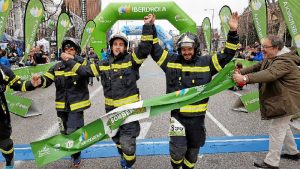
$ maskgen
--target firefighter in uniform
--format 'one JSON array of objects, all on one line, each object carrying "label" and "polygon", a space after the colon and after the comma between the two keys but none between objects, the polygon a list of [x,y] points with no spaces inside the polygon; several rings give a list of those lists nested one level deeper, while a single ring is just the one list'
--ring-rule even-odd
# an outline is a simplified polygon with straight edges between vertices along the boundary
[{"label": "firefighter in uniform", "polygon": [[[89,108],[91,105],[89,98],[89,92],[88,88],[89,76],[81,76],[75,73],[68,67],[66,65],[65,60],[56,64],[49,69],[41,78],[42,82],[41,87],[45,88],[50,86],[54,81],[56,89],[56,98],[55,103],[57,112],[59,127],[61,133],[67,135],[72,133],[83,126],[84,126],[84,110]],[[62,48],[63,52],[61,57],[68,56],[70,55],[76,63],[79,63],[85,65],[89,65],[79,54],[81,53],[81,49],[79,45],[74,38],[66,38],[62,44]],[[78,168],[81,162],[81,152],[71,155],[72,163],[73,167]]]},{"label": "firefighter in uniform", "polygon": [[[124,34],[120,33],[112,34],[108,41],[112,52],[108,54],[107,60],[98,61],[97,67],[94,63],[89,66],[83,66],[71,60],[67,61],[67,62],[73,71],[79,74],[86,75],[85,72],[88,74],[94,74],[94,76],[100,76],[102,85],[104,90],[105,102],[105,108],[107,113],[116,108],[128,104],[140,101],[140,94],[137,85],[137,81],[139,78],[139,69],[146,57],[150,54],[153,41],[153,28],[152,30],[153,23],[149,23],[150,19],[143,21],[145,22],[142,33],[141,42],[137,48],[132,53],[128,53],[127,49],[128,47],[128,40]],[[121,164],[122,168],[129,169],[135,163],[136,157],[135,153],[136,149],[136,137],[138,137],[140,130],[140,125],[138,121],[134,121],[126,124],[121,125],[116,135],[112,138],[116,145],[121,156]],[[61,58],[65,60],[66,58]]]},{"label": "firefighter in uniform", "polygon": [[5,96],[4,92],[5,92],[7,86],[17,91],[22,91],[22,92],[34,90],[36,86],[37,86],[42,82],[38,79],[35,80],[37,81],[24,81],[20,79],[20,77],[15,75],[12,70],[1,64],[0,65],[0,91],[1,89],[0,100],[1,105],[0,112],[0,150],[6,161],[6,169],[12,169],[14,164],[13,160],[14,156],[13,141],[10,137],[12,132],[10,116],[10,114]]},{"label": "firefighter in uniform", "polygon": [[[224,51],[222,51],[211,56],[210,55],[204,56],[200,56],[199,40],[195,34],[188,32],[182,34],[177,41],[177,49],[179,54],[170,54],[167,50],[163,50],[154,38],[153,44],[151,55],[153,58],[166,74],[167,93],[177,91],[196,86],[204,85],[210,82],[213,76],[221,70],[233,57],[238,46],[238,41],[239,41],[237,33],[238,17],[237,13],[234,12],[229,22],[230,29]],[[171,159],[171,164],[174,169],[183,168],[183,169],[194,168],[195,166],[200,148],[204,145],[206,137],[206,131],[204,123],[205,115],[208,105],[208,98],[189,105],[185,106],[175,110],[171,111],[170,128],[169,134],[170,136],[170,143],[169,148]],[[154,37],[155,39],[157,37],[154,25],[153,27],[154,31]]]}]

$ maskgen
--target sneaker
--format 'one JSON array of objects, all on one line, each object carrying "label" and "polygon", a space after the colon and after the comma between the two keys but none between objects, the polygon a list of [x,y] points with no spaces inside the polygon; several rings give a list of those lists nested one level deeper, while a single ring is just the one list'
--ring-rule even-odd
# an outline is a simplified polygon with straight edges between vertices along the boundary
[{"label": "sneaker", "polygon": [[126,160],[123,158],[121,158],[120,163],[122,168],[126,167]]},{"label": "sneaker", "polygon": [[125,166],[121,169],[131,169],[133,168]]},{"label": "sneaker", "polygon": [[81,160],[81,156],[79,156],[79,157],[75,159],[73,157],[72,160],[72,167],[76,168],[80,168]]},{"label": "sneaker", "polygon": [[262,161],[258,162],[254,162],[254,166],[259,168],[274,169],[279,169],[279,167],[270,165],[264,162],[265,161]]},{"label": "sneaker", "polygon": [[10,165],[11,166],[5,166],[4,169],[14,169],[14,166]]},{"label": "sneaker", "polygon": [[282,153],[281,158],[288,159],[292,160],[297,161],[300,159],[300,153],[298,153],[294,155],[287,154],[283,154]]}]

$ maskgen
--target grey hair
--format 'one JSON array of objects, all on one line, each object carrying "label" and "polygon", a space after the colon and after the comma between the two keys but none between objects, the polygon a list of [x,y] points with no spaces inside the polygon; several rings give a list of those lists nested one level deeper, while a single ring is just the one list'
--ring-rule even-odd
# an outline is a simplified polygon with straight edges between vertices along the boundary
[{"label": "grey hair", "polygon": [[267,38],[268,39],[270,40],[273,47],[277,47],[280,51],[284,46],[284,44],[282,38],[278,37],[280,36],[274,35],[270,34],[272,35],[268,35]]}]

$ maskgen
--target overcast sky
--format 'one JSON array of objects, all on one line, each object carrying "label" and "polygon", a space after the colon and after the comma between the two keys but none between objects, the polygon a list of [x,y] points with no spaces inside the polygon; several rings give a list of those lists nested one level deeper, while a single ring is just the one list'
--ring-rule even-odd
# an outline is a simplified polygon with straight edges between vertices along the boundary
[{"label": "overcast sky", "polygon": [[[214,9],[214,14],[213,27],[215,28],[219,28],[220,22],[220,20],[218,14],[222,6],[227,5],[231,8],[232,12],[236,11],[240,14],[246,8],[248,4],[248,0],[171,0],[174,2],[181,8],[195,21],[197,26],[200,25],[205,17],[209,17],[212,21],[213,10],[209,10],[205,11],[205,9]],[[171,1],[169,0],[102,0],[102,11],[109,3],[114,2],[118,2],[122,3],[131,2],[162,2]],[[142,22],[136,22],[134,23],[138,23],[142,24]],[[123,23],[125,22],[123,21],[119,21]],[[158,24],[161,22],[156,23]],[[165,24],[165,22],[162,22],[163,23]],[[168,21],[167,24],[169,24]]]}]

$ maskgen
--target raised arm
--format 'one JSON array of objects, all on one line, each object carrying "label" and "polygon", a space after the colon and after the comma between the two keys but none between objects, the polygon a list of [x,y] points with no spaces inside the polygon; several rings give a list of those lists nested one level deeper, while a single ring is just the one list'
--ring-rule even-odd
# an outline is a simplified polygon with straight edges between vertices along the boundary
[{"label": "raised arm", "polygon": [[234,12],[231,17],[229,21],[229,24],[230,30],[227,36],[227,41],[225,45],[225,49],[211,56],[211,66],[213,74],[214,74],[220,71],[227,63],[231,61],[232,57],[233,58],[238,47],[239,39],[237,32],[239,17],[237,13],[238,12]]}]

